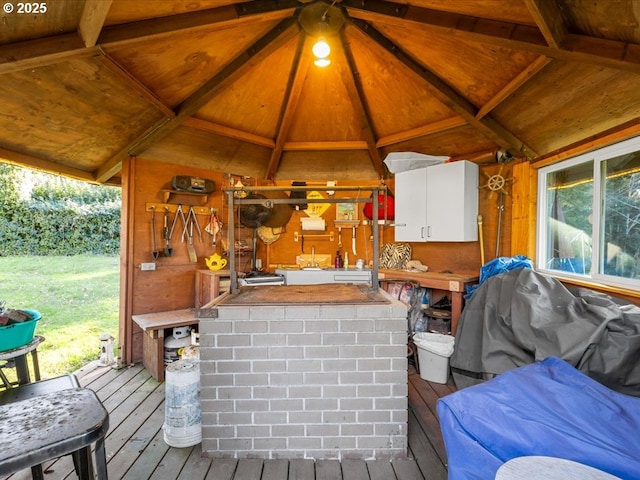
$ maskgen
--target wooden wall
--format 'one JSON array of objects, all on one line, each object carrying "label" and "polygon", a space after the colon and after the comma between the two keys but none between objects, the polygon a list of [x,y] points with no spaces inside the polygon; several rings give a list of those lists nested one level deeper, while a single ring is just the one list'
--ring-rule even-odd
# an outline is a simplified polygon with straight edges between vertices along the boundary
[{"label": "wooden wall", "polygon": [[[120,338],[125,347],[122,353],[125,362],[139,361],[141,357],[142,332],[131,320],[131,315],[194,307],[194,279],[196,270],[206,268],[204,258],[215,252],[223,254],[221,241],[213,248],[209,236],[205,234],[205,242],[194,240],[199,262],[193,264],[189,260],[186,245],[179,240],[181,230],[175,231],[171,242],[172,252],[171,257],[159,256],[156,271],[141,271],[139,267],[142,262],[152,262],[151,213],[147,208],[149,204],[164,204],[163,190],[170,188],[171,179],[176,175],[191,175],[214,180],[218,187],[203,204],[200,197],[181,195],[171,197],[168,203],[209,207],[217,209],[223,223],[227,223],[228,213],[222,187],[229,180],[221,173],[199,168],[180,166],[147,158],[135,158],[127,161],[123,170],[123,210]],[[307,214],[295,210],[279,239],[268,246],[258,238],[257,257],[262,260],[263,269],[272,271],[279,265],[295,264],[297,255],[303,253],[301,235],[307,235],[304,244],[304,253],[310,254],[313,245],[316,253],[334,256],[338,247],[338,232],[333,221],[336,217],[336,205],[331,203],[323,215],[327,226],[326,232],[302,232],[299,219]],[[432,271],[446,271],[477,274],[481,265],[479,242],[459,243],[412,243],[413,258],[421,260]],[[484,235],[485,261],[494,258],[497,232],[498,196],[489,197],[489,192],[482,188],[479,193]],[[342,229],[343,251],[349,251],[352,265],[358,257],[369,263],[374,257],[371,225],[360,225],[356,230],[356,257],[351,252],[352,229]],[[500,255],[510,255],[512,196],[505,196],[505,209],[503,214]],[[161,236],[163,211],[156,211],[156,249],[162,250],[163,244]],[[393,241],[393,227],[379,227],[380,244]],[[368,180],[360,181],[333,179],[340,185],[376,186],[379,182]],[[253,230],[239,225],[234,235],[252,243]],[[481,168],[481,184],[500,167],[494,165]],[[238,269],[248,271],[250,267],[250,254],[237,259]],[[335,197],[371,196],[370,192],[336,192]],[[327,236],[333,232],[334,239],[309,237],[317,233]],[[362,221],[364,203],[359,203],[358,216]],[[204,216],[198,216],[200,224],[203,228],[207,220]],[[511,176],[511,168],[505,168],[502,174],[506,177]],[[279,181],[278,185],[290,185],[291,181]],[[394,192],[394,184],[391,180],[386,183]],[[296,231],[299,235],[297,243],[293,238]]]},{"label": "wooden wall", "polygon": [[[149,203],[163,204],[163,189],[168,189],[174,175],[191,175],[215,180],[218,189],[203,204],[200,197],[178,195],[171,198],[169,202],[216,208],[223,223],[227,224],[228,212],[222,190],[223,182],[230,182],[222,173],[194,167],[183,167],[146,158],[128,159],[123,170],[123,212],[120,340],[124,348],[122,355],[125,364],[142,359],[142,332],[131,320],[130,315],[194,307],[194,279],[196,269],[206,269],[204,258],[214,253],[223,253],[221,240],[213,247],[207,234],[204,243],[195,240],[198,263],[189,262],[186,245],[179,240],[181,230],[175,232],[171,244],[173,251],[171,257],[159,257],[156,271],[142,271],[137,267],[144,262],[152,262],[151,213],[146,209]],[[499,256],[526,255],[534,260],[535,246],[535,194],[536,172],[529,163],[515,161],[503,166],[498,164],[480,165],[480,184],[485,185],[490,176],[500,174],[507,180],[500,229],[500,247],[498,251],[499,195],[484,188],[479,189],[479,212],[482,217],[482,233],[485,263]],[[323,215],[328,229],[323,232],[303,232],[299,221],[306,213],[294,211],[289,222],[276,241],[269,245],[257,238],[257,257],[262,260],[263,270],[273,271],[278,265],[295,265],[297,254],[310,254],[312,245],[318,254],[334,256],[338,247],[338,232],[333,222],[336,217],[336,205],[331,203]],[[482,264],[479,241],[459,243],[412,243],[412,257],[419,260],[434,272],[449,272],[478,275]],[[371,226],[360,225],[356,230],[356,256],[352,255],[351,247],[352,229],[342,230],[343,252],[348,250],[352,264],[359,257],[369,263],[374,257]],[[394,227],[379,227],[381,244],[394,241]],[[252,244],[253,230],[239,225],[234,235]],[[237,270],[249,272],[251,255],[237,257]],[[376,186],[377,182],[333,179],[340,185]],[[156,214],[157,248],[161,250],[162,211]],[[337,198],[358,196],[358,192],[335,192]],[[609,292],[633,302],[639,300],[622,292]],[[358,218],[364,219],[361,202],[358,206]],[[396,190],[392,179],[387,182],[391,192]],[[291,181],[279,181],[278,185],[290,185]],[[204,216],[199,218],[201,228],[206,222]],[[306,235],[303,253],[301,235]],[[370,192],[360,192],[364,196],[370,197]],[[334,240],[325,238],[333,232]],[[324,237],[311,238],[314,233]],[[293,240],[297,231],[298,241]]]}]

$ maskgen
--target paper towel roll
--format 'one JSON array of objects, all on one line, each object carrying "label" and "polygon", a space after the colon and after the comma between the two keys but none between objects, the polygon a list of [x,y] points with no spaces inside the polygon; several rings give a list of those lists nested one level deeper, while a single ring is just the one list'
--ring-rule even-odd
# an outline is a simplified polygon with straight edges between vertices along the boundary
[{"label": "paper towel roll", "polygon": [[324,219],[320,217],[301,217],[302,230],[305,231],[313,230],[314,231],[324,231],[326,227],[326,224]]}]

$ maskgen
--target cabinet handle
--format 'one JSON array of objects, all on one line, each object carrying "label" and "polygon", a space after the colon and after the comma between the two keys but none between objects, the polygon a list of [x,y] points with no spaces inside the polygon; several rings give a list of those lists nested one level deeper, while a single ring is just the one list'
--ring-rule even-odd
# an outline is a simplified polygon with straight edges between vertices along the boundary
[{"label": "cabinet handle", "polygon": [[425,238],[425,227],[421,227],[421,231],[420,238]]},{"label": "cabinet handle", "polygon": [[397,227],[405,227],[408,225],[405,223],[395,223],[394,226]]},{"label": "cabinet handle", "polygon": [[431,228],[429,225],[427,228],[427,238],[431,237]]}]

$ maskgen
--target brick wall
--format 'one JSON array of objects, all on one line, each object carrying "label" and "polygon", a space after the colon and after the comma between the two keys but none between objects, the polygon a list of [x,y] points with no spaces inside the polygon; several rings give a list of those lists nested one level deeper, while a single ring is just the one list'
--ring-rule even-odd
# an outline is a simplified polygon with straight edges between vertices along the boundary
[{"label": "brick wall", "polygon": [[258,306],[254,307],[218,306],[218,319],[200,319],[201,393],[203,452],[210,457],[308,458],[323,459],[400,457],[406,455],[407,441],[407,311],[404,304],[389,298],[389,304],[281,306]]}]

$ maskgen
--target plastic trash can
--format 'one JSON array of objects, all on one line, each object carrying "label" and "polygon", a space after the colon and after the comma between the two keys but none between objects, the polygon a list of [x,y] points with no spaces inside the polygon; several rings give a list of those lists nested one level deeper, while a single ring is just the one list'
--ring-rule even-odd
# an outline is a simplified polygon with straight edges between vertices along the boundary
[{"label": "plastic trash can", "polygon": [[417,332],[413,338],[414,343],[418,348],[418,356],[420,375],[423,380],[443,384],[447,383],[449,376],[449,359],[454,350],[455,336],[426,332]]}]

